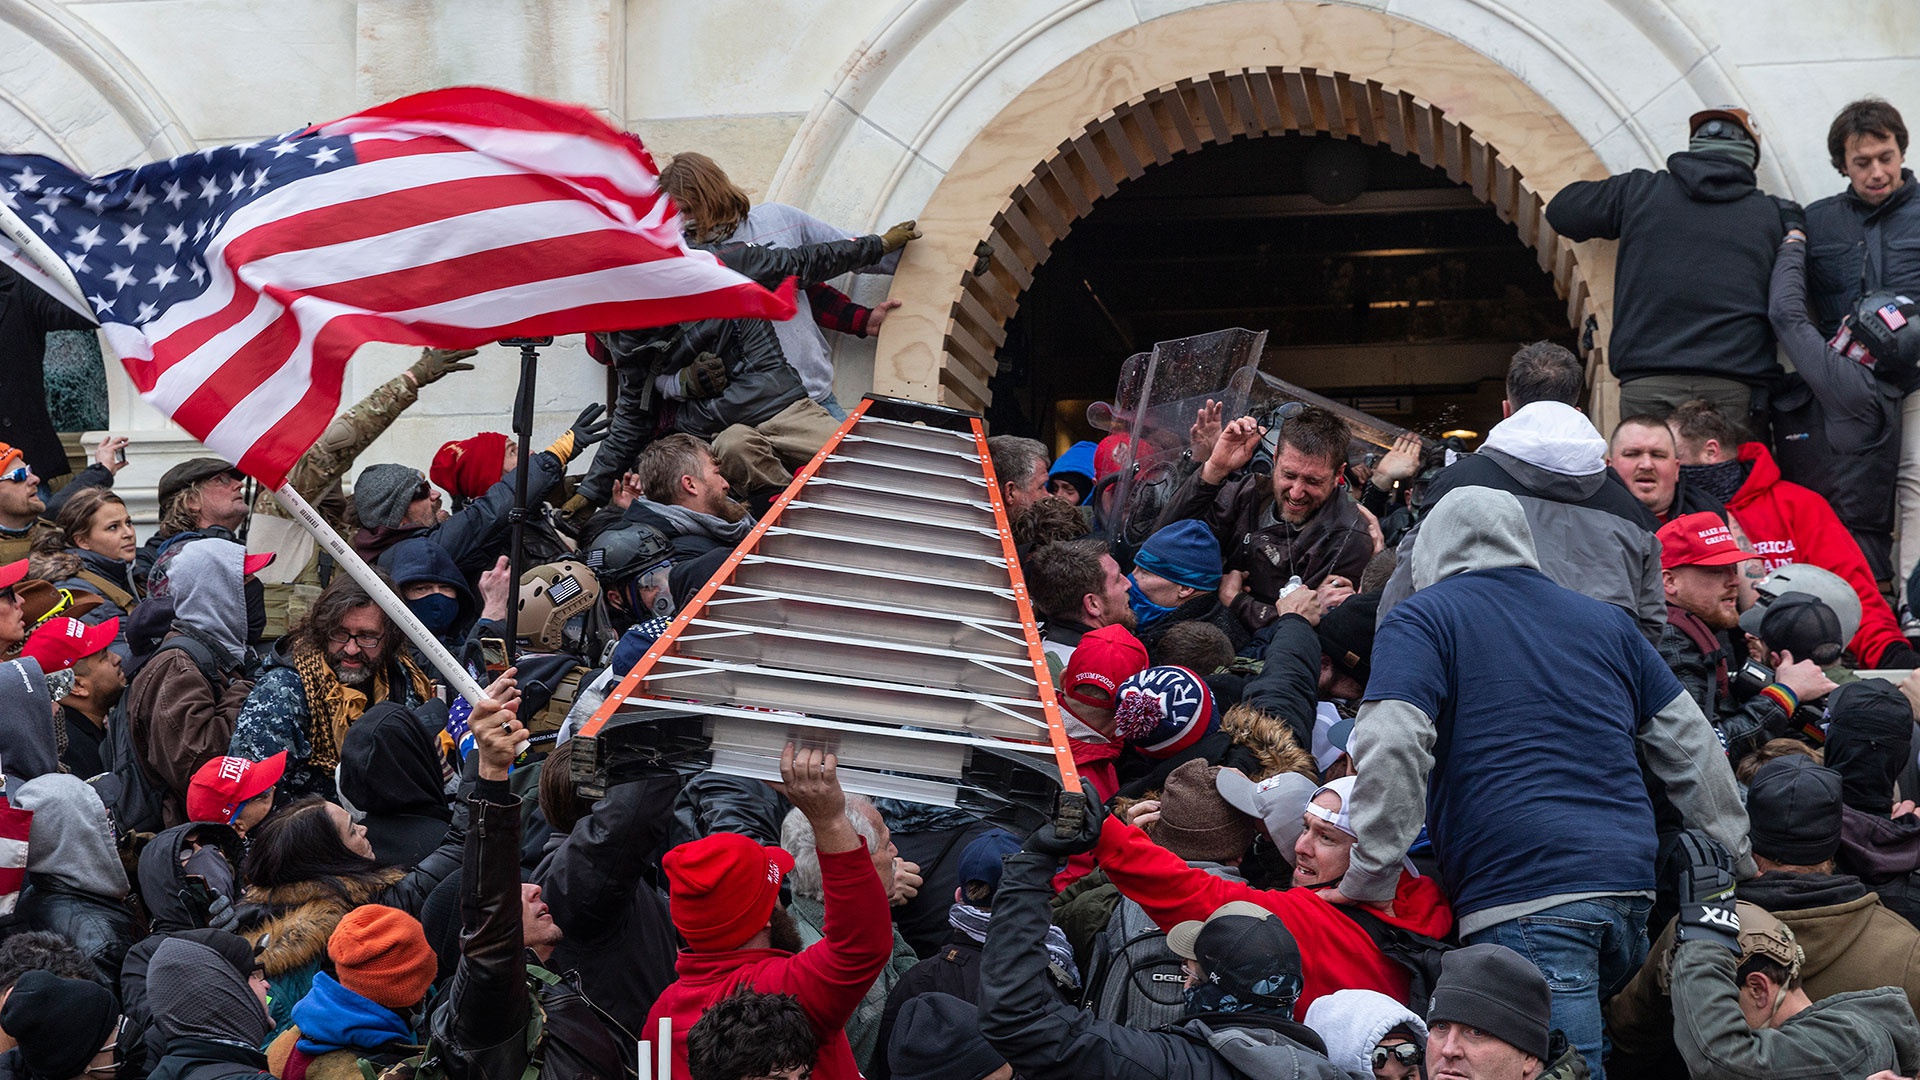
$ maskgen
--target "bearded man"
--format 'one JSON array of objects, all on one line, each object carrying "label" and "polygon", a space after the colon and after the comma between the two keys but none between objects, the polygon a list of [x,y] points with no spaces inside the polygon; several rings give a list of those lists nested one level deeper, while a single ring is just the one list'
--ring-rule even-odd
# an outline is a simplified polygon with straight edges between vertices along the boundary
[{"label": "bearded man", "polygon": [[365,589],[343,574],[335,576],[302,621],[275,647],[236,720],[227,755],[259,761],[285,751],[288,765],[277,789],[283,802],[313,793],[336,799],[334,773],[348,728],[373,704],[390,700],[410,709],[424,703],[430,691],[427,677],[400,646],[403,639]]}]

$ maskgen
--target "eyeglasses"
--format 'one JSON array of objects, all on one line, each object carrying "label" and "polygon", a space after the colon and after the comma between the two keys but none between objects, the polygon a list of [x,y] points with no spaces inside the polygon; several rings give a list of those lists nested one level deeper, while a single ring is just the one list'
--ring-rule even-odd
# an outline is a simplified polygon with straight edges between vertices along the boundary
[{"label": "eyeglasses", "polygon": [[31,467],[23,464],[0,474],[0,481],[24,482],[33,476]]},{"label": "eyeglasses", "polygon": [[1421,1063],[1424,1057],[1423,1049],[1415,1043],[1408,1042],[1387,1046],[1376,1046],[1371,1053],[1371,1066],[1376,1071],[1384,1068],[1390,1060],[1397,1059],[1402,1066],[1410,1068]]},{"label": "eyeglasses", "polygon": [[327,641],[335,646],[344,646],[350,641],[356,644],[364,651],[371,651],[378,648],[384,641],[385,637],[384,633],[372,633],[354,634],[342,629],[336,629],[328,634]]},{"label": "eyeglasses", "polygon": [[17,597],[14,586],[10,586],[0,587],[0,603],[13,603],[17,602]]}]

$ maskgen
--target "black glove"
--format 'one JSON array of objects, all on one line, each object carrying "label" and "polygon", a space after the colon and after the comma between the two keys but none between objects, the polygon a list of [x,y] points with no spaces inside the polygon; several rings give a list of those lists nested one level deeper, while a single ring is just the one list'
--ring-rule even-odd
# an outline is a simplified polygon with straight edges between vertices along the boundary
[{"label": "black glove", "polygon": [[990,241],[982,240],[977,243],[974,253],[975,261],[971,270],[972,275],[976,277],[984,276],[990,268],[993,254],[993,249]]},{"label": "black glove", "polygon": [[594,403],[583,409],[570,429],[574,439],[574,449],[576,453],[581,449],[604,440],[609,435],[611,420],[603,403]]},{"label": "black glove", "polygon": [[1806,230],[1806,212],[1797,202],[1776,196],[1772,196],[1778,210],[1783,229],[1787,231],[1799,230],[1804,234]]},{"label": "black glove", "polygon": [[1904,642],[1899,642],[1883,651],[1876,665],[1879,669],[1896,670],[1920,668],[1920,653]]},{"label": "black glove", "polygon": [[1735,908],[1734,890],[1735,884],[1733,860],[1725,848],[1703,832],[1688,829],[1679,838],[1675,856],[1681,860],[1677,890],[1681,905],[1677,922],[1676,941],[1702,940],[1718,943],[1738,954],[1740,950],[1738,938],[1739,926]]},{"label": "black glove", "polygon": [[724,392],[730,382],[725,361],[720,357],[710,352],[701,352],[693,362],[679,371],[679,385],[683,398],[693,400],[715,397]]},{"label": "black glove", "polygon": [[[1055,819],[1044,823],[1029,836],[1023,845],[1023,850],[1059,859],[1091,851],[1097,844],[1103,820],[1107,815],[1106,806],[1090,795],[1084,797],[1086,803],[1083,820],[1078,829],[1064,833],[1059,830],[1059,821],[1068,811],[1057,810]],[[1063,793],[1060,801],[1064,808],[1068,803],[1068,795]]]}]

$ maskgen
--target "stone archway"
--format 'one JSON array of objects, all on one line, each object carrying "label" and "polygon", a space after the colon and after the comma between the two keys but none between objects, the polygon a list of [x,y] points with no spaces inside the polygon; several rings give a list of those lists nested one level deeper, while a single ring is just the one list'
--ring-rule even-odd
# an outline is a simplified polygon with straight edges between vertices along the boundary
[{"label": "stone archway", "polygon": [[[1596,321],[1595,348],[1588,354],[1596,416],[1610,413],[1612,388],[1602,361],[1611,308],[1612,244],[1583,244],[1578,256],[1543,224],[1539,210],[1567,182],[1608,174],[1591,138],[1620,149],[1623,126],[1605,137],[1584,134],[1505,61],[1440,30],[1360,4],[1248,0],[1176,9],[1058,53],[1045,70],[1022,78],[993,113],[947,135],[955,123],[928,121],[928,134],[901,170],[927,193],[898,207],[917,210],[925,238],[907,248],[889,294],[907,305],[890,317],[875,351],[873,388],[880,392],[977,408],[984,404],[999,333],[1050,246],[1096,203],[1147,168],[1214,143],[1286,132],[1328,133],[1373,142],[1441,167],[1512,221],[1565,295],[1573,324]],[[985,275],[972,275],[975,246],[984,238],[995,250]],[[799,195],[797,167],[784,177]]]},{"label": "stone archway", "polygon": [[1512,224],[1567,302],[1567,318],[1578,329],[1590,313],[1592,293],[1573,247],[1559,238],[1544,219],[1545,199],[1498,149],[1438,108],[1404,91],[1311,67],[1215,72],[1156,89],[1101,116],[1034,167],[1031,177],[1014,190],[984,238],[994,253],[987,273],[964,272],[949,313],[939,385],[952,402],[976,409],[985,408],[997,349],[1006,342],[1005,325],[1051,250],[1097,203],[1152,166],[1227,141],[1288,133],[1327,134],[1384,147],[1441,170],[1492,207],[1502,221]]}]

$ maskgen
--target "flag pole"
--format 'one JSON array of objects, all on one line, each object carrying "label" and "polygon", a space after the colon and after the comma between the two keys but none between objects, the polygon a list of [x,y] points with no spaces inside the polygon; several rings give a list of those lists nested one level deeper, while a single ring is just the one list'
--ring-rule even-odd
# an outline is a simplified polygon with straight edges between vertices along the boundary
[{"label": "flag pole", "polygon": [[483,692],[477,681],[424,625],[376,572],[318,513],[290,484],[283,484],[273,492],[281,506],[312,534],[320,545],[352,579],[366,590],[373,601],[440,673],[447,684],[471,704],[477,704]]},{"label": "flag pole", "polygon": [[[284,483],[275,492],[276,499],[348,573],[440,673],[449,685],[470,703],[477,703],[483,695],[481,686],[420,621],[373,569],[333,530],[292,486]],[[92,311],[72,271],[47,243],[25,225],[12,210],[0,204],[0,232],[16,243],[53,282],[64,288],[85,311]],[[110,347],[102,341],[103,355],[110,355]]]}]

